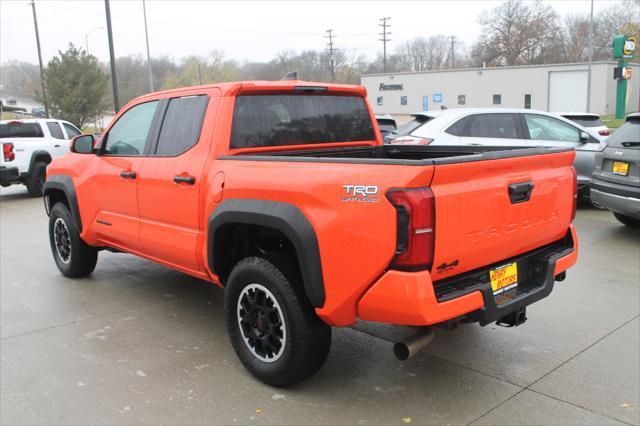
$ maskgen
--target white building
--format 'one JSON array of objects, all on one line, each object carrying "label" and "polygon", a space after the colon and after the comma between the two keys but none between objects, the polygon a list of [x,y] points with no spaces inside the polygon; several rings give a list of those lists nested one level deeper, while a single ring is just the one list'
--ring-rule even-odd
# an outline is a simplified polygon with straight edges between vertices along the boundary
[{"label": "white building", "polygon": [[[588,78],[587,63],[506,67],[376,74],[362,76],[362,84],[367,88],[368,99],[377,114],[407,115],[417,111],[462,107],[486,107],[529,108],[554,112],[586,111]],[[591,96],[591,112],[603,115],[615,114],[616,84],[613,75],[617,62],[593,62],[592,67]],[[640,73],[640,64],[632,64],[632,78],[628,82],[627,112],[639,111]]]}]

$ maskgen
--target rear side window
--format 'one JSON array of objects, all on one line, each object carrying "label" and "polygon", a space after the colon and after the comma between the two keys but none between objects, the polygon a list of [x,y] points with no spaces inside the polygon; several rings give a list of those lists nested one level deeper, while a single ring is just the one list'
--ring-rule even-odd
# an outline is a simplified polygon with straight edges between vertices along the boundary
[{"label": "rear side window", "polygon": [[203,121],[209,97],[205,95],[193,96],[177,98],[173,98],[169,102],[160,133],[156,151],[156,155],[161,156],[176,156],[186,151],[198,143],[200,135]]},{"label": "rear side window", "polygon": [[50,133],[53,138],[60,139],[65,139],[65,138],[59,124],[56,122],[47,122],[46,124]]},{"label": "rear side window", "polygon": [[596,116],[564,116],[565,118],[578,124],[584,127],[597,127],[604,126],[600,118]]},{"label": "rear side window", "polygon": [[447,133],[459,136],[472,137],[501,138],[518,139],[515,114],[494,113],[496,114],[480,114],[467,116],[455,123],[447,129]]},{"label": "rear side window", "polygon": [[453,124],[444,131],[447,133],[457,136],[469,136],[465,132],[470,121],[471,116],[467,116],[460,119]]},{"label": "rear side window", "polygon": [[370,141],[376,138],[370,115],[363,98],[352,96],[306,95],[253,95],[236,97],[231,137],[231,148],[242,148],[312,144],[336,142]]},{"label": "rear side window", "polygon": [[30,123],[14,122],[10,122],[5,124],[0,124],[0,138],[25,138],[44,137],[43,131],[39,123]]}]

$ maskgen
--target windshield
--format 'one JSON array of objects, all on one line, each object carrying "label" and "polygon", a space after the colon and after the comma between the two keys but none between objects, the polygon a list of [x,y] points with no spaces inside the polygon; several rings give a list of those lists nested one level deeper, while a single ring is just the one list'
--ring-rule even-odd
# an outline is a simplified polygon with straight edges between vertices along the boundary
[{"label": "windshield", "polygon": [[0,124],[0,138],[25,138],[44,137],[44,134],[39,123],[34,123],[10,122],[5,124]]},{"label": "windshield", "polygon": [[376,139],[369,111],[363,98],[354,96],[308,95],[250,95],[236,97],[231,136],[231,148],[241,148],[313,144],[339,142],[371,141]]},{"label": "windshield", "polygon": [[600,118],[596,116],[564,116],[565,118],[574,122],[584,127],[597,127],[604,126]]}]

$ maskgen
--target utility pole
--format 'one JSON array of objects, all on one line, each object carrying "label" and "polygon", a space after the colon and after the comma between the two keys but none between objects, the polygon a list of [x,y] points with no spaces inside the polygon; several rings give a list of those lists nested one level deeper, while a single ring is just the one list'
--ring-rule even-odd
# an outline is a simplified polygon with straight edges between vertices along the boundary
[{"label": "utility pole", "polygon": [[455,35],[451,35],[449,38],[451,41],[451,50],[450,63],[450,67],[452,70],[455,66],[455,47],[456,37]]},{"label": "utility pole", "polygon": [[592,63],[593,41],[593,29],[594,7],[594,0],[591,0],[591,6],[589,27],[588,40],[588,69],[587,94],[586,109],[588,113],[590,113],[591,101],[591,91],[592,69]]},{"label": "utility pole", "polygon": [[149,42],[147,24],[146,11],[145,0],[142,0],[145,30],[146,45],[148,68],[150,92],[154,92],[153,75],[152,71],[152,67],[150,55]]},{"label": "utility pole", "polygon": [[41,81],[42,97],[44,105],[45,113],[45,117],[49,118],[48,102],[47,97],[45,84],[43,64],[42,57],[38,26],[36,13],[35,2],[32,0],[31,3],[33,14],[34,23],[39,63],[39,68]]},{"label": "utility pole", "polygon": [[201,65],[202,64],[198,63],[198,70],[199,80],[199,84],[202,85],[202,80]]},{"label": "utility pole", "polygon": [[116,115],[120,109],[119,102],[118,89],[117,82],[116,69],[114,48],[113,41],[110,10],[109,0],[105,0],[105,8],[107,27],[109,48],[112,83],[114,103],[114,108]]},{"label": "utility pole", "polygon": [[392,33],[387,31],[387,28],[390,28],[391,25],[387,21],[391,19],[390,17],[386,17],[379,19],[383,23],[377,25],[382,27],[382,33],[378,33],[383,37],[377,41],[383,41],[383,62],[384,72],[387,73],[387,51],[386,47],[388,42],[392,40],[387,37]]},{"label": "utility pole", "polygon": [[327,45],[329,50],[330,62],[330,68],[331,78],[332,82],[335,82],[335,71],[334,52],[334,48],[333,37],[335,37],[332,29],[328,29],[330,30],[326,30],[326,31],[328,35],[323,37],[330,39]]}]

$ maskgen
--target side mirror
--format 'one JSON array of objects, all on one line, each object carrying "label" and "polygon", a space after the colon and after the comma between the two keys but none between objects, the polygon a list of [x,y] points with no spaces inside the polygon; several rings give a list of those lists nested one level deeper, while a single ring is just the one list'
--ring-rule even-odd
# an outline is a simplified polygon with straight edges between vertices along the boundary
[{"label": "side mirror", "polygon": [[580,141],[583,142],[588,142],[590,139],[590,137],[586,132],[582,131],[580,133]]},{"label": "side mirror", "polygon": [[94,153],[94,145],[95,139],[93,135],[80,135],[73,138],[71,143],[70,150],[75,153],[82,154],[89,154]]}]

